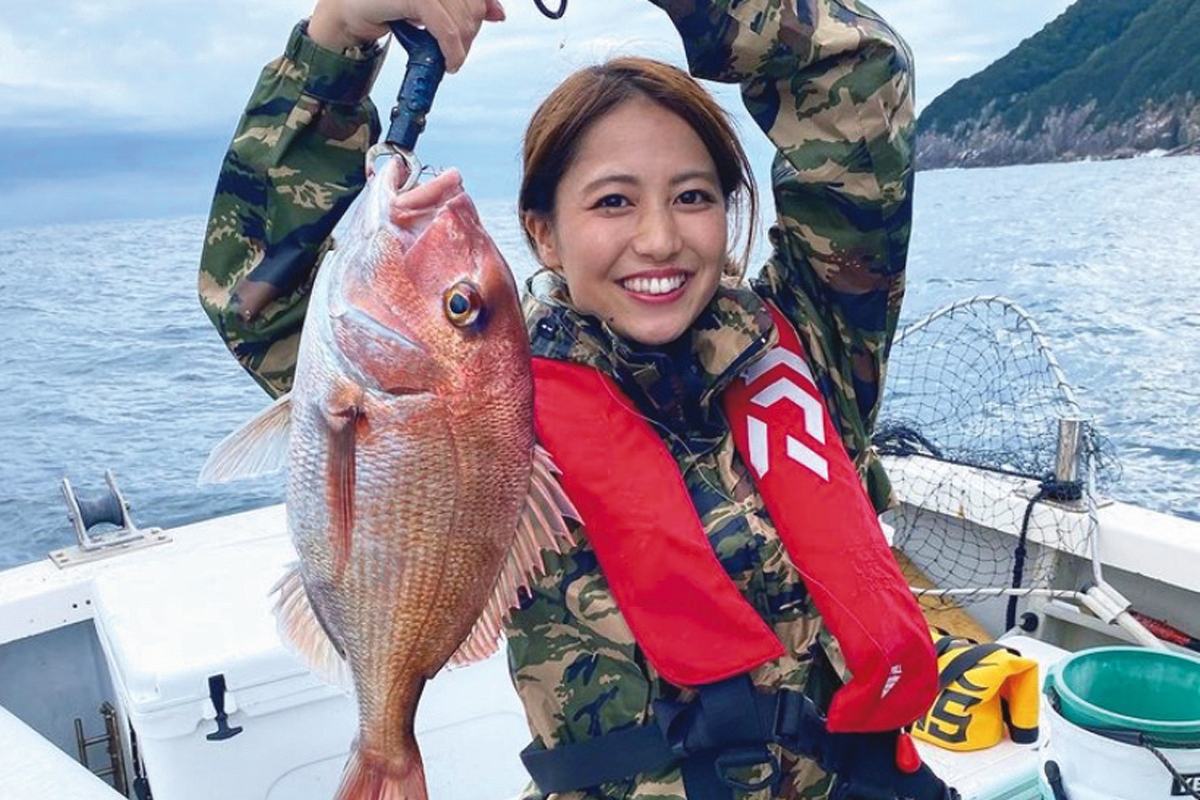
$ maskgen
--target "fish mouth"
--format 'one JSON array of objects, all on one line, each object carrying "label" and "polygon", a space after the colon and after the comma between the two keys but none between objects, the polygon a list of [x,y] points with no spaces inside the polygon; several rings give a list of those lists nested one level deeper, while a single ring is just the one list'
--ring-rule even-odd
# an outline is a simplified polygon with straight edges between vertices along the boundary
[{"label": "fish mouth", "polygon": [[460,206],[454,201],[465,194],[460,172],[452,168],[435,176],[432,180],[409,187],[406,181],[406,175],[398,159],[393,159],[382,167],[376,178],[384,183],[384,204],[381,216],[390,224],[406,252],[415,246],[422,236],[446,211],[451,205]]}]

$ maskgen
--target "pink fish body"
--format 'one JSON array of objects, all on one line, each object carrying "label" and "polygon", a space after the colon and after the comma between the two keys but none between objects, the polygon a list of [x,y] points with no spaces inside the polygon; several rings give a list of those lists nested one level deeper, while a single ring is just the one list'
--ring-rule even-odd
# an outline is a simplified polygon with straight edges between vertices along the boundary
[{"label": "pink fish body", "polygon": [[425,779],[412,724],[424,683],[449,661],[470,662],[496,651],[503,614],[538,563],[540,549],[570,541],[562,518],[574,515],[533,435],[533,387],[528,340],[513,277],[453,170],[411,190],[401,192],[398,159],[389,159],[368,184],[343,237],[321,267],[313,289],[300,344],[293,391],[216,448],[202,477],[218,480],[260,472],[286,455],[288,526],[299,556],[297,568],[280,582],[277,611],[282,635],[321,672],[353,683],[361,724],[336,800],[426,800]]}]

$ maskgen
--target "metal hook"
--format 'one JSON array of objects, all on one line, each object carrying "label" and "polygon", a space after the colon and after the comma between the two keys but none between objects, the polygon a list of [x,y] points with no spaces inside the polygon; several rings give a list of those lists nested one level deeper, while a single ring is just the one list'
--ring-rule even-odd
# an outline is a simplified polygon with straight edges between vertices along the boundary
[{"label": "metal hook", "polygon": [[399,157],[404,163],[407,173],[404,184],[399,188],[398,192],[403,193],[413,188],[417,184],[424,167],[412,152],[403,148],[392,142],[381,141],[368,149],[365,157],[367,178],[369,179],[377,172],[376,163],[379,158],[390,157]]}]

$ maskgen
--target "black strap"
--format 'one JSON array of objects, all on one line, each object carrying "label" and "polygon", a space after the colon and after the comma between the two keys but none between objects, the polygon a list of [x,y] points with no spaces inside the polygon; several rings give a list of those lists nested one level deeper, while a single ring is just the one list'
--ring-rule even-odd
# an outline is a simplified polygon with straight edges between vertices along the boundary
[{"label": "black strap", "polygon": [[[745,675],[699,688],[697,700],[691,703],[654,702],[653,723],[550,749],[527,747],[520,757],[543,793],[567,792],[661,770],[679,763],[689,800],[729,800],[737,793],[768,787],[776,789],[783,774],[779,763],[767,745],[776,742],[791,752],[814,760],[826,771],[838,774],[834,797],[859,800],[948,800],[958,796],[923,764],[916,773],[902,773],[895,764],[897,731],[874,734],[830,734],[823,718],[813,702],[797,691],[758,692]],[[739,778],[747,767],[765,766],[766,774],[751,783]]]},{"label": "black strap", "polygon": [[[688,704],[658,702],[654,704],[655,718],[673,751],[681,756],[680,767],[688,797],[694,800],[723,800],[731,796],[731,790],[752,791],[769,787],[774,791],[781,777],[781,767],[776,756],[767,748],[767,743],[776,740],[773,697],[758,694],[748,676],[742,675],[727,680],[700,687],[696,701]],[[766,774],[758,778],[742,777],[746,771],[765,766]],[[758,709],[760,697],[764,699],[764,709]]]},{"label": "black strap", "polygon": [[[824,736],[824,719],[811,701],[796,691],[758,692],[747,676],[743,675],[698,688],[696,701],[687,703],[659,700],[653,704],[653,724],[621,730],[582,742],[563,744],[547,750],[530,744],[520,756],[539,789],[546,793],[570,791],[659,771],[679,763],[690,800],[727,800],[733,790],[748,791],[775,785],[781,777],[781,766],[766,744],[777,741],[797,753],[815,749],[819,738]],[[767,774],[759,780],[746,782],[740,777],[745,769],[765,765]]]},{"label": "black strap", "polygon": [[944,690],[964,676],[968,671],[976,666],[988,656],[996,652],[1003,650],[1019,655],[1015,650],[996,643],[988,643],[971,646],[953,658],[939,674],[939,689]]},{"label": "black strap", "polygon": [[960,646],[970,646],[978,644],[976,640],[968,638],[951,635],[940,629],[936,629],[941,635],[936,639],[934,643],[936,655],[939,658],[955,647]]},{"label": "black strap", "polygon": [[639,773],[661,771],[677,761],[677,757],[668,746],[666,740],[655,725],[634,727],[580,742],[561,745],[549,750],[532,743],[522,751],[520,757],[530,775],[543,793],[565,792],[628,778]]}]

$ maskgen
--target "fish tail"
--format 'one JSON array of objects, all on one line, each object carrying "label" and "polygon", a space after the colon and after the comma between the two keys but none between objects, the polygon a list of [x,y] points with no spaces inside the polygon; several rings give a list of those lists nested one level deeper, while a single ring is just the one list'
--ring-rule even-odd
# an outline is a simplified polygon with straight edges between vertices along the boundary
[{"label": "fish tail", "polygon": [[335,800],[428,800],[423,765],[418,751],[413,749],[408,757],[399,760],[386,758],[377,753],[355,746],[350,753]]}]

